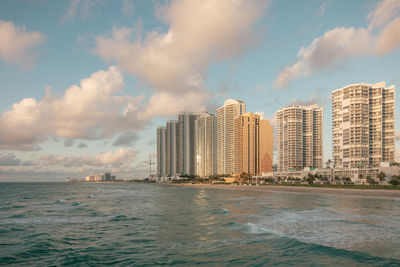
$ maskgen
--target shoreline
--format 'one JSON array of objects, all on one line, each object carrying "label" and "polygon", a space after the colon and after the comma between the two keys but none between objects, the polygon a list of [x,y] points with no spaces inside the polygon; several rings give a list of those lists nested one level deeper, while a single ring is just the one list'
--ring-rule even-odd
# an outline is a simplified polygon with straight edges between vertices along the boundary
[{"label": "shoreline", "polygon": [[210,184],[170,184],[169,185],[181,187],[208,188],[227,190],[251,191],[266,192],[278,192],[299,193],[303,193],[337,195],[361,196],[372,197],[379,197],[400,198],[400,190],[371,189],[363,189],[341,188],[331,188],[315,187],[293,186],[278,186],[274,185],[262,186],[248,186],[232,185]]}]

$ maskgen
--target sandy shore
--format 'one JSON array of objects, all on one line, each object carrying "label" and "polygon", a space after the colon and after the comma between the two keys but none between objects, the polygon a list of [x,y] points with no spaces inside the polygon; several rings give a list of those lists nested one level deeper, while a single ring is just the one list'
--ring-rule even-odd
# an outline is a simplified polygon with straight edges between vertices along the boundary
[{"label": "sandy shore", "polygon": [[354,189],[332,188],[309,187],[297,186],[275,186],[271,185],[267,186],[247,186],[231,185],[209,184],[171,184],[174,186],[194,187],[201,188],[212,188],[228,190],[258,191],[265,192],[279,192],[298,193],[325,194],[341,195],[356,196],[375,197],[392,198],[400,198],[400,190],[369,189]]}]

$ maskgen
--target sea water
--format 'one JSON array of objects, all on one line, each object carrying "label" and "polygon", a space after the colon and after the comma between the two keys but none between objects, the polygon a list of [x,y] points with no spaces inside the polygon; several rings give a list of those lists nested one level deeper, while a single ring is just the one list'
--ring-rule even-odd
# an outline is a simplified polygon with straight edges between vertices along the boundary
[{"label": "sea water", "polygon": [[400,266],[400,198],[330,195],[307,193],[294,193],[275,191],[230,190],[210,188],[198,188],[143,184],[121,183],[0,183],[0,265],[29,266],[60,265],[87,265],[92,266],[105,265],[136,266],[175,265],[240,266],[287,265]]}]

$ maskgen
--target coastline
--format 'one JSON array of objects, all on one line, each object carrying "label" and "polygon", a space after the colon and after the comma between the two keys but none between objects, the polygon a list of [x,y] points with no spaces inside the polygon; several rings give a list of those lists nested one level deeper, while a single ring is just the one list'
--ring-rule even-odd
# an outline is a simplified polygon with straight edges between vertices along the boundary
[{"label": "coastline", "polygon": [[169,184],[175,186],[187,187],[206,188],[229,190],[255,191],[262,192],[276,192],[299,193],[322,194],[334,195],[374,197],[395,198],[400,198],[400,190],[371,189],[358,189],[336,188],[311,187],[295,186],[278,186],[274,185],[260,186],[248,186],[232,185],[210,184],[188,184]]}]

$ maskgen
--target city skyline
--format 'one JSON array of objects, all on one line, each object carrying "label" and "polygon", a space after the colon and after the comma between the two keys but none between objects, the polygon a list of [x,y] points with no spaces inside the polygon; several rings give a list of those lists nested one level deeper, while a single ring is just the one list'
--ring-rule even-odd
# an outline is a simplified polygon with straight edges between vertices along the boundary
[{"label": "city skyline", "polygon": [[[0,2],[0,78],[2,82],[0,93],[0,181],[64,181],[66,177],[84,177],[91,173],[111,172],[122,178],[146,177],[148,173],[147,159],[156,160],[157,148],[156,127],[173,118],[182,111],[197,112],[206,111],[217,115],[216,110],[229,98],[244,100],[248,110],[267,119],[276,127],[276,111],[285,106],[317,104],[324,109],[323,126],[323,160],[333,159],[332,142],[332,115],[331,92],[351,84],[384,82],[399,87],[400,31],[400,3],[394,0],[369,1],[317,0],[304,2],[282,1],[169,1],[130,1],[98,2],[87,0],[65,1],[4,1]],[[395,117],[395,160],[400,161],[400,116]],[[400,94],[395,94],[395,110],[399,110]]]}]

